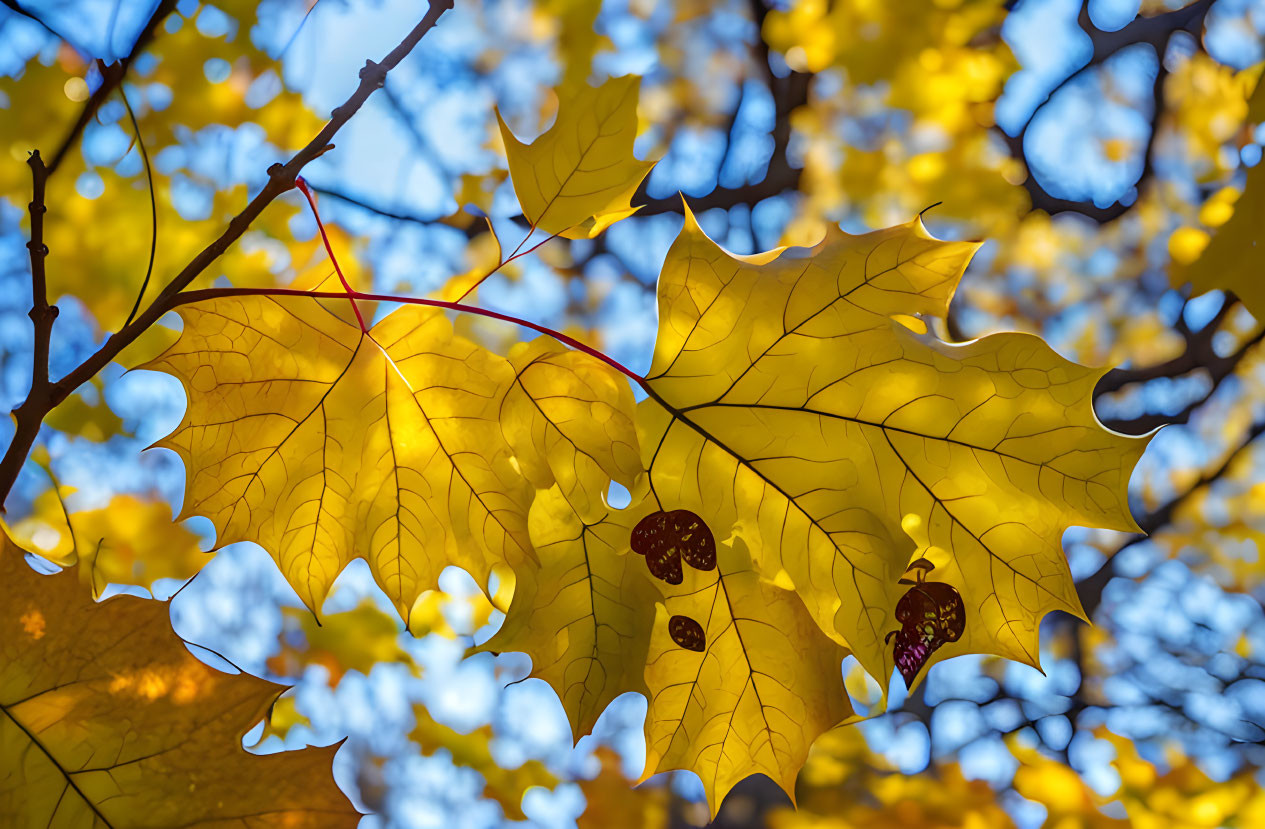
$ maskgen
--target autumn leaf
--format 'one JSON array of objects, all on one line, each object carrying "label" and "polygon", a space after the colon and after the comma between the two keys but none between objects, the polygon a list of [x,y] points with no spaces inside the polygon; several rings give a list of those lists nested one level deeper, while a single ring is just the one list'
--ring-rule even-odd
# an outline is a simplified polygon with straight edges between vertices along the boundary
[{"label": "autumn leaf", "polygon": [[654,163],[635,160],[633,147],[637,131],[637,106],[640,78],[629,76],[609,79],[599,88],[585,86],[560,92],[561,101],[554,125],[529,145],[519,141],[497,113],[508,160],[510,173],[523,213],[534,228],[573,239],[592,238],[617,221],[636,213],[629,201]]},{"label": "autumn leaf", "polygon": [[668,824],[668,793],[664,787],[650,786],[632,787],[635,782],[624,776],[620,755],[608,746],[600,746],[593,752],[600,768],[598,774],[592,778],[579,780],[579,784],[586,800],[586,809],[577,819],[577,829],[664,829]]},{"label": "autumn leaf", "polygon": [[953,586],[965,602],[966,634],[931,654],[925,665],[958,653],[985,652],[1037,664],[1037,624],[1050,609],[1082,614],[1060,541],[1069,524],[1135,530],[1125,493],[1130,470],[1148,441],[1117,435],[1100,426],[1091,408],[1092,389],[1103,371],[1076,366],[1028,334],[999,334],[957,346],[938,341],[914,315],[941,316],[976,245],[931,238],[918,221],[857,237],[833,230],[819,245],[798,255],[733,256],[713,243],[688,213],[685,226],[668,254],[659,283],[660,330],[637,424],[652,487],[664,510],[686,509],[700,516],[719,540],[740,535],[766,578],[795,588],[823,630],[854,652],[872,676],[890,677],[894,655],[884,637],[901,627],[894,614],[903,590],[897,582],[916,553],[935,567],[935,580]]},{"label": "autumn leaf", "polygon": [[629,528],[620,522],[623,513],[610,512],[587,524],[558,486],[537,494],[528,519],[531,537],[541,563],[516,567],[516,588],[507,616],[497,634],[474,651],[483,652],[521,651],[532,657],[532,676],[546,680],[560,696],[576,740],[590,732],[604,708],[620,694],[631,691],[646,692],[643,674],[658,595],[651,583],[642,560],[629,553]]},{"label": "autumn leaf", "polygon": [[95,389],[95,401],[90,403],[82,392],[73,394],[49,413],[45,420],[46,424],[62,432],[94,442],[101,443],[126,432],[123,421],[112,411],[104,397],[103,384],[98,378],[91,384]]},{"label": "autumn leaf", "polygon": [[3,593],[0,638],[0,707],[5,717],[0,722],[0,811],[7,825],[63,827],[146,827],[250,825],[264,827],[352,827],[360,817],[336,786],[330,772],[335,747],[253,757],[241,748],[242,737],[261,719],[284,688],[250,676],[223,674],[198,661],[171,631],[167,604],[122,595],[98,604],[90,601],[72,574],[39,575],[23,562],[22,551],[5,535],[0,553],[0,589]]},{"label": "autumn leaf", "polygon": [[627,379],[595,357],[563,346],[551,338],[544,337],[512,347],[509,356],[516,373],[501,408],[501,423],[506,438],[524,475],[540,490],[557,484],[580,515],[589,518],[605,512],[604,496],[612,479],[630,489],[642,469],[635,424],[635,403]]},{"label": "autumn leaf", "polygon": [[[1265,213],[1265,165],[1258,164],[1248,170],[1241,192],[1228,188],[1214,194],[1201,209],[1200,218],[1211,228],[1181,227],[1169,238],[1169,250],[1173,258],[1170,274],[1175,288],[1191,282],[1196,295],[1212,290],[1230,291],[1236,294],[1257,318],[1265,317],[1265,294],[1260,277],[1260,270],[1265,256],[1258,239]],[[1249,102],[1249,120],[1255,122],[1265,119],[1265,84],[1259,83]]]},{"label": "autumn leaf", "polygon": [[454,765],[472,769],[480,773],[485,781],[484,795],[498,803],[509,820],[525,820],[521,805],[522,797],[530,787],[554,788],[559,780],[538,760],[529,760],[515,768],[507,768],[498,764],[492,756],[490,745],[493,734],[491,727],[485,725],[467,734],[463,734],[450,727],[436,721],[423,706],[414,705],[416,725],[409,737],[420,746],[423,754],[429,757],[442,749],[448,751]]},{"label": "autumn leaf", "polygon": [[739,539],[734,545],[719,545],[719,560],[713,572],[689,568],[680,587],[663,586],[666,602],[657,609],[645,674],[650,703],[646,722],[647,756],[645,776],[673,769],[693,770],[701,778],[713,819],[729,789],[750,775],[763,772],[794,799],[795,781],[815,738],[853,714],[843,687],[841,663],[848,653],[821,632],[796,594],[765,582],[752,567],[745,544]]},{"label": "autumn leaf", "polygon": [[349,303],[293,297],[249,296],[217,299],[181,307],[184,330],[172,348],[143,367],[168,372],[183,382],[190,402],[181,426],[155,445],[176,450],[188,468],[184,514],[204,514],[216,524],[218,546],[242,540],[256,541],[271,554],[304,603],[317,613],[334,579],[353,558],[366,557],[375,578],[405,619],[420,594],[436,587],[439,574],[450,563],[466,569],[484,587],[494,566],[532,556],[525,526],[530,488],[513,470],[497,418],[500,399],[513,377],[509,363],[454,333],[442,312],[410,305],[393,312],[365,334],[349,319]]}]

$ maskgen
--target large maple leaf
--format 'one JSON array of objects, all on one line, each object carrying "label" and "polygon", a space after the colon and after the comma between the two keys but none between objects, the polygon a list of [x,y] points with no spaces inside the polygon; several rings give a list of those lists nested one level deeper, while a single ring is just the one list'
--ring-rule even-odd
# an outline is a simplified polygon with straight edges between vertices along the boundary
[{"label": "large maple leaf", "polygon": [[1061,545],[1062,531],[1074,524],[1136,531],[1125,497],[1129,473],[1148,441],[1105,430],[1093,414],[1090,394],[1102,372],[1068,362],[1033,335],[999,334],[957,346],[938,341],[914,315],[942,316],[976,244],[936,241],[918,221],[856,237],[834,230],[817,246],[792,256],[775,251],[752,257],[732,256],[709,239],[687,211],[686,224],[667,256],[659,284],[660,329],[638,424],[652,491],[664,510],[690,510],[720,539],[742,537],[765,577],[795,588],[823,630],[849,649],[877,678],[889,677],[895,660],[886,638],[901,628],[895,616],[901,576],[917,553],[936,567],[935,578],[960,592],[966,616],[966,635],[930,654],[922,668],[949,655],[972,652],[994,653],[1036,665],[1038,621],[1051,609],[1083,614]]},{"label": "large maple leaf", "polygon": [[360,817],[334,783],[330,770],[335,747],[253,757],[242,749],[242,737],[266,712],[284,688],[250,676],[222,674],[196,659],[170,629],[167,604],[124,595],[94,604],[73,573],[41,576],[24,563],[22,551],[5,536],[0,541],[0,797],[0,823],[6,826],[79,827],[353,827]]},{"label": "large maple leaf", "polygon": [[243,296],[222,298],[181,307],[184,330],[173,346],[145,367],[176,375],[188,390],[189,406],[180,427],[155,445],[175,450],[189,468],[183,514],[204,514],[216,524],[218,546],[249,539],[268,550],[305,604],[316,612],[338,574],[355,557],[365,557],[378,583],[405,617],[422,592],[436,587],[439,574],[450,563],[464,568],[484,584],[495,565],[532,555],[525,527],[531,487],[512,469],[497,410],[514,374],[507,361],[457,335],[440,310],[410,306],[394,311],[366,333],[346,319],[347,301],[330,306],[306,297]]}]

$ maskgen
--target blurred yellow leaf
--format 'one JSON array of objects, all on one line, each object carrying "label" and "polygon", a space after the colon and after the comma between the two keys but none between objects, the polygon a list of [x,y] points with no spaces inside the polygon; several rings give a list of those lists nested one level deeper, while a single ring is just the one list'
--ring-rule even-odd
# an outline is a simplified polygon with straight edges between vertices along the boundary
[{"label": "blurred yellow leaf", "polygon": [[586,808],[577,820],[577,829],[665,829],[668,825],[668,793],[664,787],[643,785],[632,789],[633,782],[624,776],[619,755],[608,746],[599,746],[594,753],[600,765],[599,773],[593,778],[580,780],[579,785],[586,798]]},{"label": "blurred yellow leaf", "polygon": [[403,628],[398,619],[385,613],[370,599],[366,598],[353,610],[323,615],[319,621],[312,613],[302,608],[282,607],[283,624],[280,636],[281,650],[267,660],[268,669],[278,675],[299,679],[309,665],[321,665],[329,672],[329,685],[336,685],[347,671],[354,670],[368,676],[375,664],[398,663],[408,665],[416,675],[421,671],[410,655],[400,647],[399,640]]},{"label": "blurred yellow leaf", "polygon": [[429,756],[442,749],[449,751],[453,764],[480,772],[485,781],[484,796],[496,801],[501,806],[508,820],[526,820],[521,808],[522,797],[528,789],[536,786],[552,789],[559,781],[539,760],[529,760],[516,768],[506,768],[496,762],[489,746],[494,734],[490,726],[483,726],[466,735],[434,720],[424,706],[416,705],[413,710],[418,724],[408,736],[420,746],[423,754]]},{"label": "blurred yellow leaf", "polygon": [[210,555],[202,551],[199,537],[183,524],[173,520],[170,505],[159,497],[142,498],[132,495],[116,495],[105,508],[72,512],[68,520],[56,491],[49,489],[36,498],[32,514],[13,526],[14,536],[33,548],[38,554],[63,567],[78,566],[79,580],[90,586],[94,597],[100,595],[109,584],[136,585],[150,590],[159,579],[188,580],[210,560]]}]

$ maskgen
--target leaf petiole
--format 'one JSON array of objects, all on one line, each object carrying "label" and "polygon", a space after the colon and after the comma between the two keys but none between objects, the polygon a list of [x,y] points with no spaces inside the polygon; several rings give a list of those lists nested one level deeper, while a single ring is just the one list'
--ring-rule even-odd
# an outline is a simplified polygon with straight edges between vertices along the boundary
[{"label": "leaf petiole", "polygon": [[245,296],[274,296],[307,297],[315,299],[351,299],[354,308],[355,300],[412,304],[472,314],[515,324],[551,337],[566,345],[600,360],[623,374],[643,388],[648,388],[645,378],[599,350],[551,328],[514,316],[457,302],[385,294],[365,293],[349,289],[347,293],[312,291],[288,288],[267,288],[228,287],[185,291],[173,296],[164,304],[164,312],[180,305],[224,297]]},{"label": "leaf petiole", "polygon": [[354,298],[355,292],[350,285],[344,275],[328,238],[325,227],[318,211],[316,200],[303,176],[297,176],[295,180],[295,186],[305,197],[314,216],[323,244],[349,300],[358,322],[362,333],[368,333],[368,328]]}]

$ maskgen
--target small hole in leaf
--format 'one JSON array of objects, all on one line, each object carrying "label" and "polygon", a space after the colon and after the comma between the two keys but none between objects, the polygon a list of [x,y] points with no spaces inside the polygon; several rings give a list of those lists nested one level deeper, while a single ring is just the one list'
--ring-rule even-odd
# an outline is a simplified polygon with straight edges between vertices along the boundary
[{"label": "small hole in leaf", "polygon": [[611,481],[605,499],[608,506],[615,509],[623,509],[629,506],[631,502],[631,494],[627,488],[615,481]]}]

